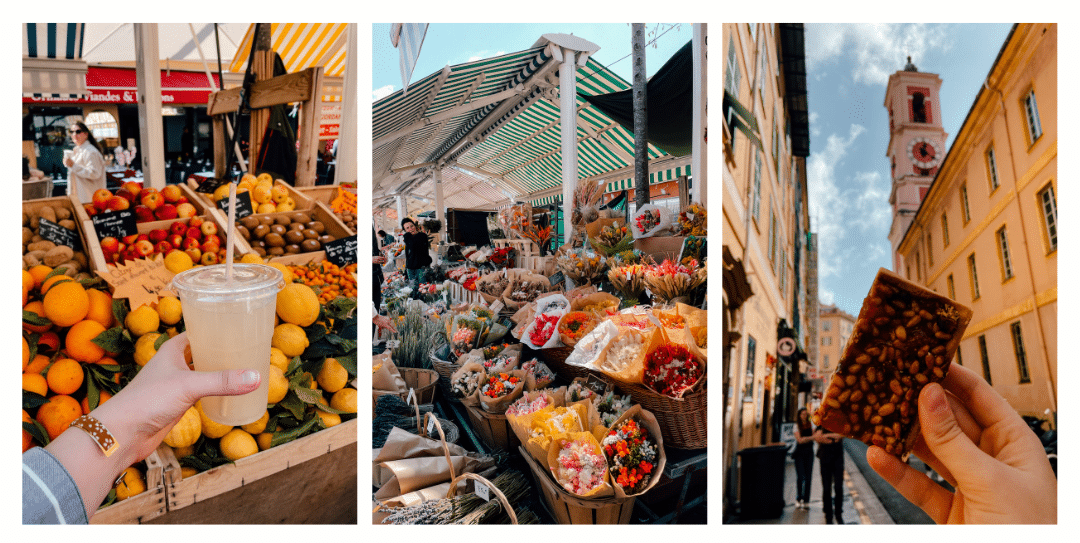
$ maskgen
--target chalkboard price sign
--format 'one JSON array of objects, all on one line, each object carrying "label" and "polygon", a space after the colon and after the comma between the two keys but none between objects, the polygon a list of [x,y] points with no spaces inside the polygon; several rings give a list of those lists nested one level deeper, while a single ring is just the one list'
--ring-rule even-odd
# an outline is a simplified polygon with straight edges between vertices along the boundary
[{"label": "chalkboard price sign", "polygon": [[357,262],[357,237],[355,235],[335,240],[324,244],[323,247],[326,253],[326,258],[332,263],[340,267]]},{"label": "chalkboard price sign", "polygon": [[[245,192],[237,195],[236,213],[234,218],[240,219],[253,214],[254,210],[252,204],[250,192]],[[227,216],[229,203],[229,198],[225,197],[217,202],[217,205]]]},{"label": "chalkboard price sign", "polygon": [[228,184],[231,181],[227,179],[221,179],[211,178],[205,180],[196,187],[195,191],[199,193],[213,194],[217,188]]},{"label": "chalkboard price sign", "polygon": [[114,237],[118,239],[128,236],[138,234],[137,226],[134,211],[130,209],[124,210],[99,213],[91,217],[93,223],[99,240],[109,237]]},{"label": "chalkboard price sign", "polygon": [[77,231],[68,229],[44,218],[40,218],[38,233],[44,240],[50,241],[57,245],[65,245],[70,247],[74,250],[81,250],[81,243]]},{"label": "chalkboard price sign", "polygon": [[556,272],[556,273],[549,277],[549,281],[552,286],[562,284],[565,280],[565,274],[561,271]]}]

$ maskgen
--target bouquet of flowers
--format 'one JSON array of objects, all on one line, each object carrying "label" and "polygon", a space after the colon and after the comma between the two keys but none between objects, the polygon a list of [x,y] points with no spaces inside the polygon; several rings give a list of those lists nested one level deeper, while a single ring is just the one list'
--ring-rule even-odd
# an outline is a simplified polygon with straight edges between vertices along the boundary
[{"label": "bouquet of flowers", "polygon": [[465,363],[451,376],[451,392],[454,397],[467,405],[471,405],[475,406],[478,402],[476,397],[479,387],[480,381],[486,374],[481,364],[474,363]]},{"label": "bouquet of flowers", "polygon": [[702,237],[697,237],[690,235],[684,241],[681,253],[680,264],[684,265],[688,265],[691,260],[695,260],[700,262],[704,260],[706,256],[705,251],[705,246],[706,238]]},{"label": "bouquet of flowers", "polygon": [[582,180],[577,183],[573,193],[573,204],[571,218],[572,225],[583,225],[596,220],[599,215],[596,206],[603,193],[602,185],[594,181],[586,181]]},{"label": "bouquet of flowers", "polygon": [[690,203],[679,215],[678,221],[680,228],[680,235],[685,236],[694,236],[699,237],[707,235],[707,221],[705,208],[699,204],[695,203]]},{"label": "bouquet of flowers", "polygon": [[644,282],[654,296],[665,303],[669,303],[676,298],[687,296],[696,288],[706,281],[707,276],[704,268],[699,268],[697,260],[693,260],[687,265],[677,264],[665,259],[661,264],[649,266],[644,270]]},{"label": "bouquet of flowers", "polygon": [[561,341],[567,346],[573,346],[600,322],[593,314],[581,311],[571,311],[562,316],[558,324],[558,330]]},{"label": "bouquet of flowers", "polygon": [[630,264],[608,270],[608,279],[616,289],[626,300],[636,302],[641,298],[645,290],[645,284],[644,277],[646,266],[639,264]]},{"label": "bouquet of flowers", "polygon": [[617,314],[620,303],[620,299],[612,294],[605,292],[598,292],[575,299],[571,305],[571,310],[583,312],[593,315],[600,319],[606,318]]},{"label": "bouquet of flowers", "polygon": [[485,360],[484,365],[487,370],[497,372],[514,370],[517,366],[519,353],[515,352],[508,352],[508,353],[497,355],[490,359]]},{"label": "bouquet of flowers", "polygon": [[509,284],[509,279],[504,271],[499,271],[486,274],[479,278],[474,284],[477,291],[484,295],[484,299],[489,303],[501,297]]},{"label": "bouquet of flowers", "polygon": [[514,254],[516,251],[511,247],[503,247],[494,250],[488,260],[498,268],[507,268],[513,266],[514,262]]},{"label": "bouquet of flowers", "polygon": [[505,413],[506,409],[516,400],[524,394],[524,376],[520,369],[506,372],[492,372],[481,378],[478,391],[478,395],[482,408],[489,413],[500,414]]},{"label": "bouquet of flowers", "polygon": [[530,222],[520,232],[521,236],[536,243],[542,255],[546,253],[547,249],[552,233],[552,228],[550,225],[541,229]]},{"label": "bouquet of flowers", "polygon": [[527,225],[531,224],[532,218],[532,209],[531,205],[527,203],[523,203],[500,210],[498,214],[498,222],[501,229],[509,235],[511,233],[519,233],[523,231]]},{"label": "bouquet of flowers", "polygon": [[459,357],[483,344],[485,335],[490,325],[491,321],[482,317],[478,317],[470,318],[470,315],[465,314],[454,316],[453,327],[450,338],[451,348],[454,354]]},{"label": "bouquet of flowers", "polygon": [[582,367],[601,372],[601,360],[604,352],[610,342],[619,335],[619,328],[609,320],[601,322],[577,342],[573,350],[565,361],[568,365]]},{"label": "bouquet of flowers", "polygon": [[494,344],[486,346],[482,348],[482,353],[485,360],[491,360],[500,354],[508,347],[509,347],[509,343],[503,343],[501,344]]},{"label": "bouquet of flowers", "polygon": [[532,345],[538,347],[545,345],[551,339],[557,328],[560,316],[556,315],[539,314],[535,318],[534,325],[528,337]]},{"label": "bouquet of flowers", "polygon": [[597,410],[600,416],[601,424],[606,428],[610,428],[617,419],[633,405],[630,395],[618,396],[612,390],[603,395],[597,405]]},{"label": "bouquet of flowers", "polygon": [[652,204],[648,204],[638,209],[631,219],[631,232],[634,239],[638,239],[655,235],[666,230],[673,224],[672,213],[668,208]]},{"label": "bouquet of flowers", "polygon": [[636,249],[632,249],[612,254],[609,260],[609,267],[613,268],[636,264],[644,264],[652,259],[643,252]]},{"label": "bouquet of flowers", "polygon": [[473,274],[478,274],[478,269],[473,267],[462,266],[448,271],[447,276],[449,279],[462,284],[467,278],[468,275]]},{"label": "bouquet of flowers", "polygon": [[586,386],[584,382],[576,380],[566,388],[566,402],[569,404],[588,399],[594,399],[597,397],[597,393],[590,388]]},{"label": "bouquet of flowers", "polygon": [[647,387],[660,394],[669,397],[679,399],[697,383],[704,374],[704,367],[685,346],[674,344],[664,344],[649,353],[645,362],[644,383]]},{"label": "bouquet of flowers", "polygon": [[609,343],[606,353],[601,362],[600,369],[603,373],[622,381],[634,383],[640,382],[643,370],[643,356],[656,330],[652,329],[640,332],[632,329],[623,329],[618,336]]},{"label": "bouquet of flowers", "polygon": [[633,418],[627,418],[611,429],[601,442],[614,482],[628,495],[637,494],[645,490],[655,469],[658,458],[658,450],[656,442],[652,440],[648,430]]},{"label": "bouquet of flowers", "polygon": [[529,390],[535,390],[544,388],[551,384],[555,378],[555,374],[549,369],[547,365],[534,358],[526,362],[521,366],[526,375],[526,388]]},{"label": "bouquet of flowers", "polygon": [[646,210],[635,218],[635,225],[640,233],[645,233],[659,225],[661,220],[660,212],[657,210]]},{"label": "bouquet of flowers", "polygon": [[591,240],[592,245],[600,252],[609,257],[625,251],[632,250],[633,241],[633,237],[628,227],[614,220],[611,223],[603,227],[597,237]]},{"label": "bouquet of flowers", "polygon": [[582,248],[569,250],[555,257],[555,266],[578,285],[600,276],[602,272],[606,267],[606,257],[591,250]]},{"label": "bouquet of flowers", "polygon": [[467,260],[479,264],[487,262],[495,250],[490,246],[485,246],[481,248],[464,255]]},{"label": "bouquet of flowers", "polygon": [[547,394],[532,394],[523,396],[517,400],[507,409],[506,414],[508,417],[513,416],[523,416],[537,412],[546,407],[552,405],[552,398]]},{"label": "bouquet of flowers", "polygon": [[556,482],[565,490],[578,496],[587,497],[601,497],[612,494],[613,491],[607,481],[608,470],[607,461],[595,437],[589,432],[580,432],[554,441],[549,452],[548,463]]}]

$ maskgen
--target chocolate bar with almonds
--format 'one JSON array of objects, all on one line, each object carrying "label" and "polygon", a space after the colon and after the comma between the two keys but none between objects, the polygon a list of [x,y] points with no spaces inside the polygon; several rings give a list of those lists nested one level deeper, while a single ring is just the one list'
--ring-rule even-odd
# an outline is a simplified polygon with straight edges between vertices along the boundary
[{"label": "chocolate bar with almonds", "polygon": [[859,314],[854,331],[845,348],[820,407],[813,416],[814,423],[828,430],[881,447],[890,454],[904,458],[911,450],[919,434],[917,399],[922,389],[929,382],[940,382],[945,378],[956,350],[972,315],[970,309],[950,299],[904,279],[892,272],[880,269]]}]

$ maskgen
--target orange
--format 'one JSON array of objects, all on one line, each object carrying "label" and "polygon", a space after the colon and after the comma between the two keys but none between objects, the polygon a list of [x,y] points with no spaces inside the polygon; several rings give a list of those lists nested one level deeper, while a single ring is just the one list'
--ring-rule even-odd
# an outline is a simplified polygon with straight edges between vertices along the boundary
[{"label": "orange", "polygon": [[34,281],[34,287],[39,289],[47,275],[53,271],[51,267],[41,264],[32,267],[27,271],[32,277]]},{"label": "orange", "polygon": [[49,436],[50,440],[53,440],[69,427],[70,423],[82,415],[81,407],[78,401],[67,395],[57,395],[52,397],[38,409],[37,420],[45,429]]},{"label": "orange", "polygon": [[144,476],[138,468],[131,466],[124,471],[122,480],[115,488],[115,492],[117,501],[122,501],[145,491],[146,489],[146,484]]},{"label": "orange", "polygon": [[101,365],[116,365],[119,363],[115,359],[107,355],[96,361],[96,364]]},{"label": "orange", "polygon": [[84,287],[75,281],[65,281],[53,286],[44,297],[44,305],[45,315],[53,324],[63,327],[71,326],[85,318],[89,310],[89,298]]},{"label": "orange", "polygon": [[53,363],[47,372],[46,377],[50,390],[57,394],[64,395],[69,395],[78,390],[82,383],[84,378],[84,370],[78,361],[68,358],[64,359],[60,359]]},{"label": "orange", "polygon": [[30,347],[24,336],[22,339],[23,344],[22,347],[22,369],[24,373],[30,361]]},{"label": "orange", "polygon": [[42,333],[38,340],[39,352],[42,345],[46,346],[49,350],[54,351],[59,348],[59,339],[56,333],[51,331]]},{"label": "orange", "polygon": [[[83,415],[89,414],[91,410],[89,404],[89,396],[83,398],[81,402],[81,407]],[[99,406],[105,402],[112,397],[112,394],[107,391],[101,390],[103,391],[99,391],[99,397],[98,404]]]},{"label": "orange", "polygon": [[101,359],[105,353],[104,349],[91,341],[107,329],[102,324],[94,320],[87,319],[79,322],[72,326],[68,332],[65,341],[65,347],[69,356],[80,362],[93,363]]},{"label": "orange", "polygon": [[48,393],[48,387],[46,378],[38,373],[27,373],[22,375],[22,389],[28,391],[44,396]]},{"label": "orange", "polygon": [[33,275],[27,270],[23,270],[22,275],[22,285],[24,294],[28,292],[34,288],[35,282]]},{"label": "orange", "polygon": [[[32,436],[24,428],[22,431],[22,438],[23,446],[22,451],[25,452],[31,447],[32,443]],[[22,422],[29,423],[33,423],[33,420],[25,410],[23,410],[22,415]]]},{"label": "orange", "polygon": [[42,282],[40,290],[41,293],[46,293],[51,287],[60,282],[70,281],[73,279],[63,274],[59,274],[48,278]]},{"label": "orange", "polygon": [[[24,311],[32,312],[40,317],[45,317],[44,305],[42,301],[36,300],[28,303],[23,307]],[[34,325],[24,322],[23,323],[23,328],[28,331],[40,333],[46,332],[51,328],[51,324],[41,325]]]},{"label": "orange", "polygon": [[86,318],[97,322],[107,329],[113,326],[114,316],[112,310],[112,296],[107,292],[96,289],[88,289],[87,294],[90,302],[88,313]]},{"label": "orange", "polygon": [[27,374],[39,374],[50,364],[50,358],[43,354],[37,354],[23,372]]}]

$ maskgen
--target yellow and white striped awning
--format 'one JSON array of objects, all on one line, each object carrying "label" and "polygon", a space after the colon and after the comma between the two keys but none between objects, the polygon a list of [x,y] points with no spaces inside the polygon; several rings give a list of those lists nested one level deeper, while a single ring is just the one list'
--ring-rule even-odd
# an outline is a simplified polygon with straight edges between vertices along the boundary
[{"label": "yellow and white striped awning", "polygon": [[[345,69],[346,55],[347,23],[271,23],[271,43],[273,50],[279,54],[288,72],[293,73],[315,66],[323,66],[323,75],[331,77],[342,77]],[[244,72],[250,53],[256,25],[251,23],[229,68],[232,72]],[[341,102],[340,89],[337,95],[324,95],[323,102]]]}]

